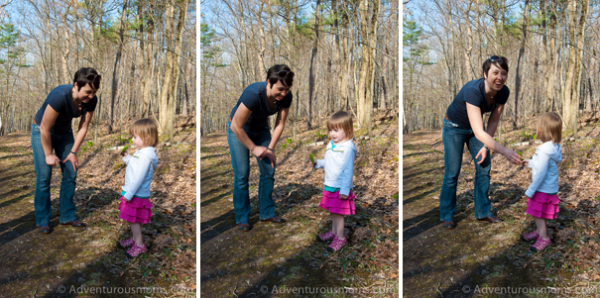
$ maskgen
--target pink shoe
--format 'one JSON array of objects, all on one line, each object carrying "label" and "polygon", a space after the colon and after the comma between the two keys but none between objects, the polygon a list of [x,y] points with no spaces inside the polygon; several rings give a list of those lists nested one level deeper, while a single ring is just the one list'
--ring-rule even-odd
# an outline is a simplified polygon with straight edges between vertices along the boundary
[{"label": "pink shoe", "polygon": [[332,242],[327,248],[328,251],[331,252],[336,252],[340,250],[347,244],[347,240],[345,239],[342,240],[335,236]]},{"label": "pink shoe", "polygon": [[145,245],[141,246],[141,247],[137,245],[138,244],[134,242],[133,246],[125,253],[128,258],[134,258],[146,252],[146,248]]},{"label": "pink shoe", "polygon": [[130,238],[122,240],[117,242],[117,247],[122,249],[126,249],[132,246],[135,242],[133,239],[133,237],[130,237]]},{"label": "pink shoe", "polygon": [[533,231],[529,233],[526,233],[521,235],[521,240],[525,241],[529,241],[538,239],[539,235],[536,230]]},{"label": "pink shoe", "polygon": [[551,241],[549,237],[546,241],[542,237],[538,237],[538,238],[534,245],[530,247],[530,250],[534,252],[538,252],[542,250],[551,244]]},{"label": "pink shoe", "polygon": [[318,235],[317,236],[317,241],[322,242],[326,242],[331,240],[336,236],[331,232],[333,231],[328,231],[328,232]]}]

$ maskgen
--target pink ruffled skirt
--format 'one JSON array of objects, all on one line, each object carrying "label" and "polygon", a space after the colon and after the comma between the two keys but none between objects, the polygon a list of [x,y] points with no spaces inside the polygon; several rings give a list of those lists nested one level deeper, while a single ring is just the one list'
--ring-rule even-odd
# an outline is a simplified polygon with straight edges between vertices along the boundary
[{"label": "pink ruffled skirt", "polygon": [[129,222],[136,223],[145,224],[151,222],[150,218],[152,215],[151,207],[153,206],[149,199],[144,199],[136,197],[133,197],[131,201],[127,201],[124,197],[120,197],[121,202],[119,206],[120,214],[119,218]]},{"label": "pink ruffled skirt", "polygon": [[533,196],[529,198],[527,202],[528,206],[526,212],[531,215],[538,218],[551,219],[557,218],[557,214],[559,211],[558,205],[560,201],[556,194],[552,195],[540,192],[535,192]]},{"label": "pink ruffled skirt", "polygon": [[322,200],[318,206],[332,213],[344,215],[351,215],[355,214],[355,205],[354,201],[355,197],[352,191],[350,191],[347,199],[339,199],[339,190],[335,192],[331,192],[324,190]]}]

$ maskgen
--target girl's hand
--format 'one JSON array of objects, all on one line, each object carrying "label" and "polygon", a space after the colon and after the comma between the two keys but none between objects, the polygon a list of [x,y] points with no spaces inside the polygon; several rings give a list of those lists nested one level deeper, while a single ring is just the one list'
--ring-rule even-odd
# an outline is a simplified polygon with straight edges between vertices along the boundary
[{"label": "girl's hand", "polygon": [[119,154],[123,157],[124,157],[128,155],[129,154],[125,151],[124,151]]},{"label": "girl's hand", "polygon": [[315,168],[316,164],[316,162],[313,162],[309,160],[309,161],[312,165],[313,168]]},{"label": "girl's hand", "polygon": [[486,146],[482,147],[476,156],[476,160],[479,156],[482,156],[481,160],[476,164],[480,164],[484,162],[487,156],[487,152],[488,153]]},{"label": "girl's hand", "polygon": [[78,169],[78,160],[76,155],[72,153],[70,153],[64,161],[63,159],[63,163],[66,163],[67,161],[71,161],[72,164],[75,171],[79,170]]},{"label": "girl's hand", "polygon": [[340,194],[340,199],[344,200],[348,199],[348,196],[346,195]]},{"label": "girl's hand", "polygon": [[528,160],[524,160],[523,162],[524,166],[528,166],[529,161]]},{"label": "girl's hand", "polygon": [[59,162],[60,164],[60,160],[56,155],[52,154],[53,155],[46,156],[46,161],[47,165],[52,166],[56,166]]},{"label": "girl's hand", "polygon": [[522,164],[523,157],[521,156],[516,152],[507,148],[505,148],[505,152],[503,154],[506,159],[513,164],[517,165]]}]

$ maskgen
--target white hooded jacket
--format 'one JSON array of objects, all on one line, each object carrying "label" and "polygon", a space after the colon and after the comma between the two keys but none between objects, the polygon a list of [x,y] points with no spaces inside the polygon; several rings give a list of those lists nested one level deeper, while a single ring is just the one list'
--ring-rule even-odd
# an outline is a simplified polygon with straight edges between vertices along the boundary
[{"label": "white hooded jacket", "polygon": [[528,197],[532,197],[535,192],[541,192],[549,194],[553,194],[558,192],[559,175],[557,166],[562,160],[561,146],[559,144],[555,144],[551,141],[548,141],[536,148],[536,152],[532,159],[528,160],[528,165],[532,170],[532,182],[525,193]]},{"label": "white hooded jacket", "polygon": [[125,177],[125,184],[122,188],[123,192],[123,197],[130,201],[133,197],[146,198],[150,198],[150,187],[154,171],[158,165],[158,158],[154,147],[149,146],[138,150],[132,155],[134,156],[127,155],[122,158],[127,165]]},{"label": "white hooded jacket", "polygon": [[315,168],[324,168],[325,172],[325,180],[324,184],[329,187],[336,188],[340,188],[340,195],[348,195],[352,186],[353,170],[354,160],[357,150],[351,139],[347,141],[337,144],[333,149],[333,141],[330,141],[327,146],[324,160],[316,160]]}]

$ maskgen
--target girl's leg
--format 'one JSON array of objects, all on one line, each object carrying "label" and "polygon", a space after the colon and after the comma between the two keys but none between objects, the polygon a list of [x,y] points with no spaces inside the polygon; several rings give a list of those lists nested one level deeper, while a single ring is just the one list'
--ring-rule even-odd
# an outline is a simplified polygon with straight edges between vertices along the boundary
[{"label": "girl's leg", "polygon": [[331,231],[336,235],[338,239],[342,240],[345,239],[344,232],[344,216],[339,214],[331,213],[333,221],[334,228],[335,229]]},{"label": "girl's leg", "polygon": [[144,245],[143,241],[142,232],[141,234],[142,229],[141,224],[137,223],[134,223],[130,222],[129,224],[132,232],[133,239],[139,247],[142,247]]},{"label": "girl's leg", "polygon": [[545,240],[548,239],[546,224],[546,219],[534,217],[535,222],[537,227],[538,234]]}]

